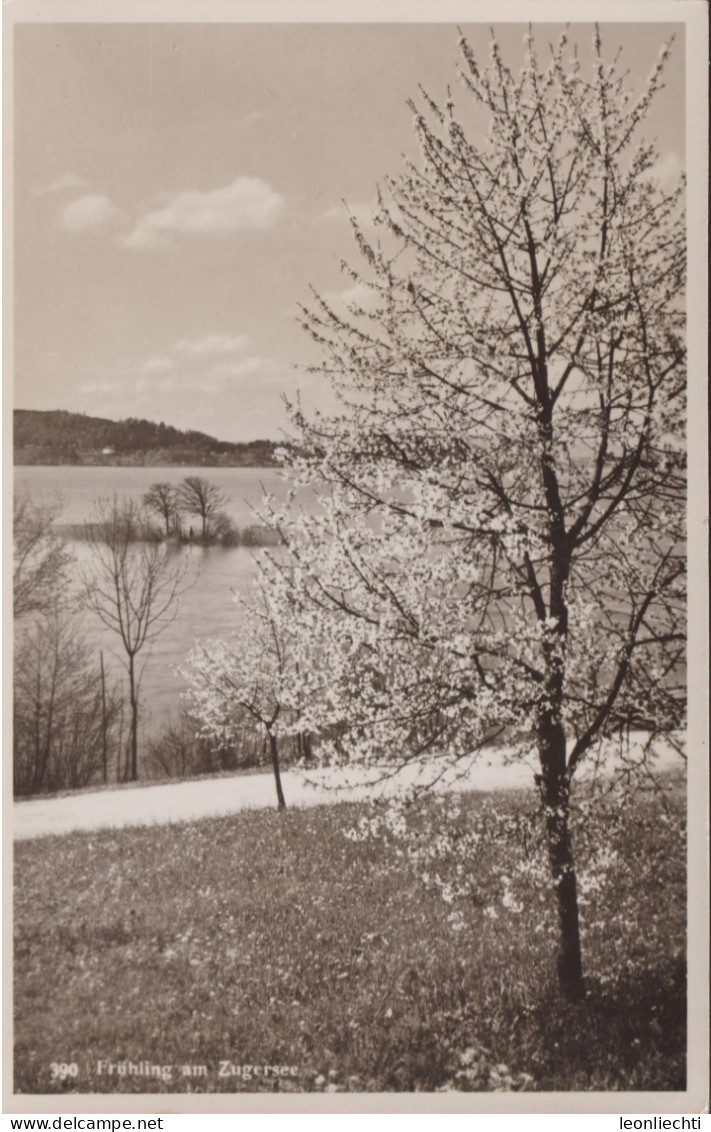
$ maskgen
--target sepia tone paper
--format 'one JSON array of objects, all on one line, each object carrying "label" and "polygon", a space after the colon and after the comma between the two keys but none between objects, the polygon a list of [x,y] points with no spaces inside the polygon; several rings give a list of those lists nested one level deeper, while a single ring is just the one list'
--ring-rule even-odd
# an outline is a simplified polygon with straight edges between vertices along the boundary
[{"label": "sepia tone paper", "polygon": [[[190,1093],[167,1086],[158,1093],[93,1093],[89,1076],[70,1094],[17,1092],[13,1083],[13,841],[17,808],[37,802],[12,803],[12,579],[13,409],[66,409],[94,416],[144,418],[238,442],[280,436],[285,424],[278,393],[301,390],[306,411],[333,409],[331,389],[305,373],[314,356],[300,350],[297,303],[309,303],[309,284],[333,300],[348,289],[337,260],[352,254],[342,198],[355,214],[374,202],[376,181],[401,170],[401,153],[417,158],[405,99],[418,97],[417,82],[442,99],[457,62],[458,26],[483,56],[490,23],[512,44],[530,22],[554,39],[570,15],[570,5],[544,0],[498,4],[471,0],[370,2],[218,3],[149,2],[137,7],[95,0],[90,4],[15,0],[4,11],[5,136],[3,429],[4,899],[4,1105],[8,1112],[222,1112],[699,1113],[708,1104],[708,880],[707,863],[708,719],[706,241],[707,135],[706,6],[690,0],[575,5],[575,25],[595,23],[615,34],[627,58],[651,69],[660,45],[673,34],[677,51],[665,103],[655,122],[671,175],[686,167],[688,183],[689,607],[688,680],[688,1051],[686,1092],[555,1092],[330,1093],[250,1091]],[[298,108],[280,127],[268,154],[264,120],[285,110],[274,90],[284,83]],[[209,73],[211,54],[219,76],[240,36],[250,45],[222,90]],[[184,88],[170,83],[170,53],[191,52]],[[351,85],[338,82],[338,66],[350,56],[361,61]],[[135,1051],[136,1076],[152,1071],[148,1043]],[[241,264],[225,293],[229,256]],[[280,252],[274,226],[292,228]],[[173,366],[185,376],[179,390],[167,378]],[[353,173],[357,153],[367,154],[359,177]],[[202,89],[206,100],[196,108],[190,92]],[[172,310],[159,299],[169,284]],[[211,371],[197,363],[208,354],[215,364]],[[271,357],[256,353],[271,338]],[[93,145],[97,160],[80,164]],[[240,146],[253,162],[242,168]],[[184,259],[180,240],[193,244]],[[307,65],[295,62],[308,47]],[[363,85],[371,67],[372,90]]]}]

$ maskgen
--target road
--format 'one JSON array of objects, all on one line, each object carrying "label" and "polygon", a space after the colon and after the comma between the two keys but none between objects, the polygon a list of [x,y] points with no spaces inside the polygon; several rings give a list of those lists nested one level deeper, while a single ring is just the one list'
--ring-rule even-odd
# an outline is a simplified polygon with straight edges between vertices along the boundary
[{"label": "road", "polygon": [[[107,789],[17,802],[13,806],[13,834],[16,840],[62,834],[77,830],[158,824],[231,814],[247,809],[276,807],[273,777],[267,772],[165,784]],[[309,775],[309,781],[296,772],[287,771],[282,776],[285,797],[289,808],[360,800],[401,790],[404,786],[423,785],[432,780],[436,772],[431,764],[420,765],[383,780],[379,773],[332,771]],[[481,754],[466,776],[444,778],[438,782],[438,789],[479,790],[483,791],[524,788],[533,786],[533,765],[510,762],[506,750],[491,750]],[[668,746],[661,750],[657,767],[683,769],[683,760]]]}]

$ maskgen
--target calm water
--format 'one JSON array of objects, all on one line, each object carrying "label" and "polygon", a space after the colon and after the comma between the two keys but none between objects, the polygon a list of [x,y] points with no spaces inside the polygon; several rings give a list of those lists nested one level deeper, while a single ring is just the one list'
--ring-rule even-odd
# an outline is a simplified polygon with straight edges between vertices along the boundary
[{"label": "calm water", "polygon": [[275,468],[136,467],[24,466],[14,468],[15,491],[27,491],[33,498],[61,504],[60,522],[69,524],[80,523],[90,518],[97,499],[111,500],[114,495],[133,498],[138,502],[153,482],[165,482],[177,485],[188,475],[199,475],[214,484],[229,498],[225,510],[240,528],[256,522],[253,509],[262,499],[262,485],[279,499],[284,499],[285,489],[279,473]]},{"label": "calm water", "polygon": [[[182,597],[177,617],[153,644],[138,655],[144,666],[141,684],[144,736],[160,729],[171,716],[176,718],[185,681],[174,673],[173,667],[183,662],[196,640],[216,636],[228,636],[239,629],[240,609],[234,595],[246,594],[255,572],[254,552],[244,548],[201,547],[188,545],[175,552],[184,559],[192,586]],[[228,496],[227,513],[240,528],[257,522],[253,509],[259,506],[264,489],[283,499],[285,488],[277,470],[258,468],[145,468],[28,466],[15,468],[15,491],[28,493],[35,501],[56,502],[61,506],[58,523],[77,524],[90,518],[97,498],[129,497],[138,501],[151,484],[159,481],[177,483],[187,475],[200,474],[220,488]],[[124,675],[122,650],[115,634],[103,628],[92,614],[86,614],[84,621],[87,637],[96,650],[103,649],[106,666],[116,678]],[[88,558],[89,548],[78,540],[68,544],[80,564]]]}]

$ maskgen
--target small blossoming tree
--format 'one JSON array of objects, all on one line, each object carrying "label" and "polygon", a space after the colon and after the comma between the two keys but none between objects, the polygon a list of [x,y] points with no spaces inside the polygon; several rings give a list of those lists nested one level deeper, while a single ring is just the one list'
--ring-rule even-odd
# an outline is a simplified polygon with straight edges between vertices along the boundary
[{"label": "small blossoming tree", "polygon": [[205,640],[196,644],[181,671],[188,681],[186,696],[189,715],[199,726],[202,734],[223,741],[233,739],[242,729],[246,718],[267,743],[274,778],[278,809],[286,809],[286,803],[281,780],[279,742],[284,730],[282,691],[286,676],[286,649],[284,637],[279,634],[266,597],[262,595],[262,601],[245,607],[242,626],[229,640]]},{"label": "small blossoming tree", "polygon": [[569,817],[571,782],[581,765],[636,728],[649,740],[678,731],[684,718],[684,421],[685,403],[683,183],[666,192],[655,175],[657,153],[643,132],[647,110],[661,83],[666,47],[640,96],[632,97],[618,64],[607,62],[596,30],[589,75],[563,36],[542,65],[529,31],[522,72],[512,73],[494,41],[484,69],[463,39],[461,81],[489,128],[469,135],[450,95],[442,106],[422,92],[422,107],[412,106],[421,157],[381,190],[372,239],[354,220],[352,231],[365,263],[362,272],[348,269],[368,299],[343,310],[316,297],[303,323],[324,354],[321,367],[341,397],[340,414],[308,420],[295,410],[296,442],[286,457],[296,486],[317,485],[317,513],[268,509],[287,553],[272,556],[266,571],[298,654],[285,696],[302,728],[320,736],[321,755],[351,761],[408,763],[422,756],[467,763],[498,734],[520,758],[534,755],[545,820],[548,862],[558,909],[560,987],[571,998],[584,993],[577,881]]}]

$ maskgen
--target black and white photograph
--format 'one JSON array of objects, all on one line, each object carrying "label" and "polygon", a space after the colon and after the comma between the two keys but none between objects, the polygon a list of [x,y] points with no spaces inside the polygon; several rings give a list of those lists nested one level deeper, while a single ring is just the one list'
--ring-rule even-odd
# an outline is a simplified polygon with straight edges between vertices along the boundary
[{"label": "black and white photograph", "polygon": [[5,331],[3,388],[5,1108],[15,1112],[539,1112],[704,1112],[708,1094],[706,295],[706,7],[694,1],[622,5],[545,3],[239,4],[52,5],[26,2],[5,11]]}]

